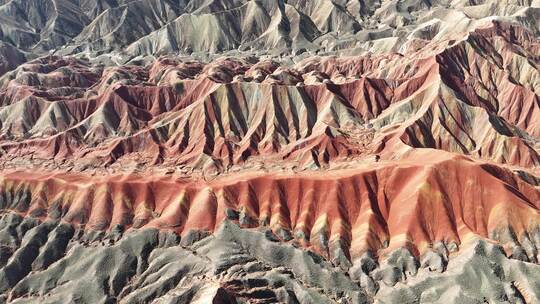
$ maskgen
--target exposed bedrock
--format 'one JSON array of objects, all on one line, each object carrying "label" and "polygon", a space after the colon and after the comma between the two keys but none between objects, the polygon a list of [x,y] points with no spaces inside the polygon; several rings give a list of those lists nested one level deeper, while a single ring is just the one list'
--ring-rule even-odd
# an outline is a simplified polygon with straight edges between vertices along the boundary
[{"label": "exposed bedrock", "polygon": [[540,0],[0,0],[0,303],[330,303],[540,304]]},{"label": "exposed bedrock", "polygon": [[[358,259],[368,261],[367,256],[385,256],[391,267],[382,267],[376,277],[387,278],[390,285],[396,283],[393,273],[399,273],[398,281],[414,275],[419,267],[441,272],[445,270],[449,255],[455,252],[471,238],[482,237],[501,243],[515,258],[537,263],[540,240],[540,217],[539,213],[540,191],[517,173],[505,168],[440,151],[423,150],[412,153],[405,159],[359,165],[354,169],[329,170],[325,172],[271,173],[260,171],[223,175],[213,180],[192,178],[178,179],[170,176],[134,175],[93,176],[77,173],[37,171],[21,171],[5,172],[0,178],[0,209],[48,221],[57,219],[95,232],[86,236],[81,240],[90,242],[106,233],[111,233],[113,239],[129,228],[156,228],[175,232],[182,237],[181,245],[189,246],[213,233],[223,221],[230,220],[245,228],[266,227],[269,239],[296,244],[318,253],[335,266],[347,269]],[[70,235],[81,233],[64,228],[46,256],[40,256],[34,267],[50,265],[48,260]],[[43,241],[38,233],[31,241],[39,246]],[[406,251],[393,251],[401,247]]]},{"label": "exposed bedrock", "polygon": [[389,162],[346,170],[328,171],[322,177],[313,172],[295,175],[258,173],[224,176],[212,181],[180,180],[168,177],[119,176],[110,178],[61,173],[13,172],[2,176],[0,196],[3,212],[0,224],[0,287],[7,301],[67,302],[77,299],[85,303],[110,302],[142,303],[159,298],[168,303],[204,302],[214,298],[232,302],[243,299],[263,303],[319,303],[340,301],[344,303],[393,303],[402,297],[413,303],[455,303],[485,299],[505,303],[535,303],[539,284],[535,273],[540,237],[537,187],[518,173],[451,154],[424,151],[412,154],[398,164]]},{"label": "exposed bedrock", "polygon": [[426,41],[444,41],[446,36],[459,32],[468,32],[494,19],[509,21],[527,28],[536,34],[540,33],[538,20],[540,5],[535,0],[437,1],[357,0],[331,1],[327,0],[278,0],[274,1],[248,0],[205,1],[195,0],[174,1],[170,0],[86,0],[78,1],[56,0],[1,0],[0,5],[0,19],[2,23],[0,42],[10,45],[15,51],[28,53],[31,58],[49,53],[71,54],[83,57],[95,57],[104,62],[128,61],[141,56],[155,56],[172,53],[196,56],[215,56],[219,53],[298,57],[302,58],[315,54],[359,54],[389,52],[401,52],[421,46]]},{"label": "exposed bedrock", "polygon": [[[243,303],[248,300],[254,303],[475,303],[486,300],[492,303],[536,303],[540,297],[538,272],[540,266],[508,257],[502,247],[479,239],[471,242],[457,254],[453,254],[443,269],[421,267],[420,260],[405,249],[397,249],[380,265],[372,254],[366,253],[348,270],[334,266],[319,255],[307,250],[269,238],[263,230],[242,228],[230,221],[224,221],[214,233],[185,246],[175,234],[150,228],[127,230],[118,239],[118,231],[99,234],[89,231],[73,234],[74,228],[60,221],[27,219],[13,213],[6,213],[0,219],[0,248],[9,248],[4,255],[8,261],[1,267],[3,300],[8,303],[55,303],[76,301],[80,303],[146,303],[153,300],[168,303]],[[51,245],[56,248],[54,254],[47,255],[50,260],[45,263],[39,258],[51,251]]]},{"label": "exposed bedrock", "polygon": [[101,173],[158,171],[188,175],[192,173],[212,175],[249,168],[286,168],[298,171],[327,168],[340,163],[349,166],[353,160],[366,161],[376,154],[384,159],[403,157],[410,149],[440,149],[506,165],[533,168],[540,166],[540,129],[537,122],[540,111],[539,41],[533,33],[518,25],[500,21],[494,21],[467,33],[460,33],[453,39],[442,42],[426,42],[425,47],[405,54],[389,53],[365,56],[344,56],[310,57],[293,64],[256,57],[224,57],[208,62],[166,56],[154,59],[143,65],[104,66],[71,57],[51,56],[33,60],[0,77],[0,165],[9,168],[40,167]]}]

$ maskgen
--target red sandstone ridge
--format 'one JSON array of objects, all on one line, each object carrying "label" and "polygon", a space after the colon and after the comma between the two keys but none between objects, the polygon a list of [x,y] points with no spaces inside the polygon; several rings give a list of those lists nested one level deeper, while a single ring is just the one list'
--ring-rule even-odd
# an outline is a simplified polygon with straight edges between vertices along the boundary
[{"label": "red sandstone ridge", "polygon": [[[50,217],[97,230],[107,230],[117,225],[171,229],[181,234],[194,229],[212,232],[228,215],[246,226],[268,225],[286,241],[293,239],[336,261],[338,252],[351,260],[365,252],[406,246],[419,254],[438,241],[459,244],[473,235],[499,239],[501,231],[511,231],[516,238],[502,240],[515,245],[537,228],[539,192],[535,168],[540,164],[537,117],[540,113],[538,73],[538,40],[522,27],[499,23],[444,42],[432,42],[420,50],[403,55],[395,54],[342,58],[313,58],[287,68],[271,60],[255,62],[242,59],[223,58],[207,64],[162,57],[149,66],[126,66],[102,68],[74,58],[46,57],[25,64],[1,78],[0,113],[5,208],[33,216]],[[465,154],[482,161],[472,160],[452,153]],[[515,173],[504,166],[514,166]]]},{"label": "red sandstone ridge", "polygon": [[[426,150],[416,152],[402,160],[358,165],[354,168],[329,171],[325,173],[266,173],[259,171],[241,174],[230,174],[211,181],[195,180],[178,180],[174,178],[127,175],[93,177],[83,174],[70,174],[59,172],[42,173],[17,171],[5,173],[2,180],[2,208],[30,216],[57,219],[94,230],[109,230],[118,225],[137,228],[152,227],[174,231],[183,235],[193,230],[213,232],[226,219],[235,221],[244,227],[268,226],[284,241],[294,240],[339,263],[357,258],[367,251],[383,254],[405,246],[417,254],[423,254],[434,244],[439,242],[461,246],[476,237],[493,239],[508,245],[510,249],[534,243],[533,247],[540,246],[536,238],[529,240],[540,228],[540,191],[537,184],[531,184],[515,173],[496,166],[447,153]],[[531,260],[537,261],[536,249],[526,253]]]}]

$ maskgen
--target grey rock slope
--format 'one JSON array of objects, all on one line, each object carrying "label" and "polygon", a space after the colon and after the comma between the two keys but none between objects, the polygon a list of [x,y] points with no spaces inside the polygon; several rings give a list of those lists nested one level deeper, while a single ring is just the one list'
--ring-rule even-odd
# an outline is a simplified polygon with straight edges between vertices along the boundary
[{"label": "grey rock slope", "polygon": [[540,32],[540,4],[538,0],[504,0],[461,1],[439,0],[432,1],[416,0],[342,0],[338,1],[322,0],[102,0],[1,0],[0,5],[0,41],[11,46],[28,57],[34,57],[53,52],[68,55],[90,56],[113,55],[113,62],[130,60],[139,56],[170,54],[171,53],[207,55],[230,52],[274,56],[287,56],[336,53],[355,54],[370,52],[403,52],[408,43],[416,39],[432,40],[441,38],[450,33],[470,30],[488,19],[504,19],[522,24],[536,34]]},{"label": "grey rock slope", "polygon": [[231,222],[225,222],[212,236],[194,232],[181,239],[177,235],[152,229],[123,231],[120,226],[108,233],[86,232],[58,222],[48,221],[42,222],[7,212],[0,219],[0,300],[6,303],[379,303],[538,303],[540,296],[540,266],[507,258],[501,247],[479,240],[458,255],[451,258],[444,270],[426,266],[426,261],[417,261],[405,250],[396,251],[385,263],[378,266],[370,256],[365,256],[349,269],[336,268],[317,255],[289,244],[280,243],[270,232],[262,230],[242,229]]}]

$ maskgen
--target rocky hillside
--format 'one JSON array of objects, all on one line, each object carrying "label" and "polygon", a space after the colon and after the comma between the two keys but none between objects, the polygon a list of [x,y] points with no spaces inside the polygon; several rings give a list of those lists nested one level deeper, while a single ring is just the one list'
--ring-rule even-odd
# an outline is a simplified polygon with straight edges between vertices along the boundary
[{"label": "rocky hillside", "polygon": [[539,1],[293,0],[195,0],[0,0],[0,303],[460,303],[540,303],[540,5]]}]

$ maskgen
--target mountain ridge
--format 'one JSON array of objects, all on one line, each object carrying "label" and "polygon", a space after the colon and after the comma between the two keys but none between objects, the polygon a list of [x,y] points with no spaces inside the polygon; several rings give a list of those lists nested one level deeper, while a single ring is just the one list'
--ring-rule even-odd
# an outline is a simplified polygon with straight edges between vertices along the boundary
[{"label": "mountain ridge", "polygon": [[472,1],[366,0],[271,0],[76,0],[0,0],[0,303],[394,303],[536,303],[540,301],[539,253],[540,243],[540,4],[539,0]]}]

